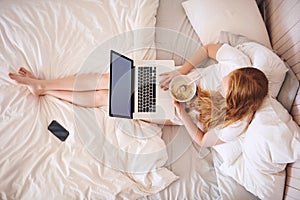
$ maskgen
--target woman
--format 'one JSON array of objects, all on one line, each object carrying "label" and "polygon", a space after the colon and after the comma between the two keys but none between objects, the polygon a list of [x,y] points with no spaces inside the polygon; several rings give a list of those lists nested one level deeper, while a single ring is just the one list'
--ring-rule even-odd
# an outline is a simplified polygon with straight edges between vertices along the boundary
[{"label": "woman", "polygon": [[[162,74],[164,77],[160,83],[162,88],[166,90],[171,79],[179,74],[187,74],[199,63],[208,57],[212,58],[219,62],[227,71],[222,71],[224,76],[222,86],[224,97],[218,92],[210,92],[199,88],[196,97],[191,104],[191,108],[199,112],[197,117],[201,125],[197,125],[190,115],[186,112],[185,105],[174,101],[177,114],[181,121],[184,125],[195,142],[202,146],[211,146],[229,141],[240,135],[248,126],[252,119],[256,110],[259,108],[264,98],[268,92],[268,81],[264,74],[260,71],[254,68],[243,68],[235,70],[226,75],[228,68],[232,67],[237,68],[243,65],[247,65],[250,63],[248,57],[242,54],[236,49],[226,44],[211,44],[203,47],[194,54],[189,61],[185,62],[183,66],[177,70]],[[17,74],[10,73],[9,77],[21,84],[25,84],[33,95],[50,95],[82,107],[96,107],[103,106],[108,104],[108,92],[109,74],[104,74],[100,75],[96,74],[90,74],[74,76],[53,80],[40,80],[34,77],[32,73],[24,68],[20,68]]]},{"label": "woman", "polygon": [[196,117],[196,121],[186,111],[184,104],[175,103],[176,111],[179,119],[173,120],[173,122],[183,124],[194,141],[201,146],[209,147],[233,140],[243,133],[248,127],[257,109],[262,105],[263,101],[268,94],[268,80],[264,73],[257,69],[252,67],[244,67],[251,65],[249,58],[240,51],[226,44],[209,44],[200,49],[193,55],[189,61],[185,62],[183,66],[176,71],[162,74],[165,78],[161,81],[161,87],[166,90],[171,79],[178,74],[188,74],[199,63],[208,57],[217,61],[219,70],[222,77],[221,91],[210,91],[204,90],[198,86],[197,96],[190,104],[192,109],[197,111]]},{"label": "woman", "polygon": [[178,116],[195,142],[201,146],[212,146],[233,140],[242,134],[247,128],[251,122],[256,111],[262,105],[263,101],[268,94],[268,81],[264,73],[257,69],[252,67],[248,67],[235,70],[225,77],[222,84],[225,96],[222,96],[220,92],[216,91],[209,91],[198,88],[197,97],[191,102],[191,107],[198,112],[197,117],[200,124],[196,125],[191,116],[187,112],[184,105],[180,105],[177,101],[175,104]]}]

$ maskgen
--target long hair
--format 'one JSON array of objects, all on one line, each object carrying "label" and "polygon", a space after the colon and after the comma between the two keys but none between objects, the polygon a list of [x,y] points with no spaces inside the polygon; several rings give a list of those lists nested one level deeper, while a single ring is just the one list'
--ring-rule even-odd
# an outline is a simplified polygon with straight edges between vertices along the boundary
[{"label": "long hair", "polygon": [[228,87],[225,99],[218,91],[212,91],[204,90],[198,87],[197,95],[191,103],[191,107],[199,111],[200,112],[198,119],[203,125],[205,130],[219,126],[223,128],[239,120],[247,119],[248,124],[245,129],[248,127],[253,118],[256,111],[261,106],[264,99],[268,93],[268,81],[264,73],[256,68],[250,67],[244,67],[246,68],[241,68],[234,71],[229,74]]}]

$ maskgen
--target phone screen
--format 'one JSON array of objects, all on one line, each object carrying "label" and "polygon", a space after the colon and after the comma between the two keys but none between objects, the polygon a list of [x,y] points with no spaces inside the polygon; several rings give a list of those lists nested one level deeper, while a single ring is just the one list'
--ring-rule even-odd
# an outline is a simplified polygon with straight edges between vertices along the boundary
[{"label": "phone screen", "polygon": [[53,120],[48,127],[48,130],[53,133],[56,137],[62,141],[65,141],[67,138],[69,134],[69,132],[61,125],[57,122],[58,121]]}]

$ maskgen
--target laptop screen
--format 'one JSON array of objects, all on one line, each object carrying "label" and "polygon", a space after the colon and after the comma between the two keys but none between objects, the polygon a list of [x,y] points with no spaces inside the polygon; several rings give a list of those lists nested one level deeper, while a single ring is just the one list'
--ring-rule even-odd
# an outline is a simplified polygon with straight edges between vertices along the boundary
[{"label": "laptop screen", "polygon": [[130,59],[114,51],[111,51],[110,64],[110,85],[109,112],[109,116],[115,117],[132,118],[133,108],[133,83],[134,79],[133,74],[133,61]]}]

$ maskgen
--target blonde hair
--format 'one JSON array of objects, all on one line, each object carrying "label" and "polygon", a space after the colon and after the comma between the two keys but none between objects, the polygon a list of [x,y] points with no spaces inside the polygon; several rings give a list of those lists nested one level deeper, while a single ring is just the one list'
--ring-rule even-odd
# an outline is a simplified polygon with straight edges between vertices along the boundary
[{"label": "blonde hair", "polygon": [[197,95],[195,99],[191,102],[191,108],[199,111],[200,113],[198,119],[203,125],[206,132],[209,129],[220,125],[222,129],[223,128],[239,120],[245,119],[247,116],[248,124],[245,129],[248,127],[253,118],[256,111],[261,105],[264,99],[268,93],[268,81],[264,73],[256,68],[250,67],[244,67],[246,68],[241,68],[234,71],[229,74],[228,85],[227,93],[225,99],[218,91],[210,91],[204,90],[198,87]]}]

